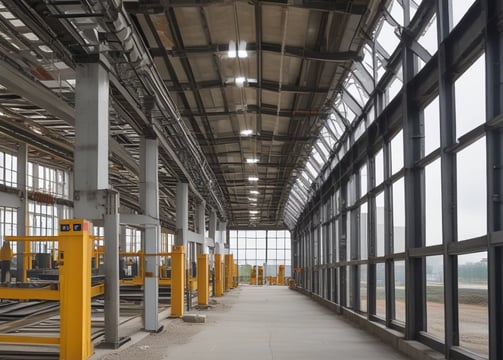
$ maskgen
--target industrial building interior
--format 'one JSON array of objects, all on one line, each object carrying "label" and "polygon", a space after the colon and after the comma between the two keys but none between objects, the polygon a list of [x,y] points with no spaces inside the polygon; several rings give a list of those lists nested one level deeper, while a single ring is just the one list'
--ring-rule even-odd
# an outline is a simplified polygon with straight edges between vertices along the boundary
[{"label": "industrial building interior", "polygon": [[288,285],[291,296],[300,294],[332,310],[413,359],[503,359],[503,181],[502,177],[503,61],[503,2],[495,0],[0,0],[0,241],[8,240],[13,252],[10,274],[0,286],[0,359],[88,359],[100,345],[117,350],[130,340],[120,330],[125,318],[141,318],[140,332],[157,333],[162,329],[160,311],[170,308],[172,318],[184,316],[193,305],[207,306],[245,283],[257,288]]}]

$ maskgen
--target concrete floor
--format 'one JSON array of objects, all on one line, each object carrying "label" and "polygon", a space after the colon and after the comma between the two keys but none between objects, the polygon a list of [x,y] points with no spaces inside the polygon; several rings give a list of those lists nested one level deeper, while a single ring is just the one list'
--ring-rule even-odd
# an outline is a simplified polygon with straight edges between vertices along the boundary
[{"label": "concrete floor", "polygon": [[192,360],[196,359],[215,360],[235,359],[242,360],[298,360],[335,359],[376,360],[409,359],[383,343],[379,339],[355,327],[350,323],[305,296],[284,287],[263,287],[242,286],[217,299],[215,306],[208,310],[189,312],[207,315],[206,323],[202,324],[185,323],[178,319],[164,319],[165,330],[158,334],[151,334],[124,349],[117,350],[104,355],[96,354],[92,358],[110,360],[114,359],[131,360],[147,359],[152,360],[161,359]]}]

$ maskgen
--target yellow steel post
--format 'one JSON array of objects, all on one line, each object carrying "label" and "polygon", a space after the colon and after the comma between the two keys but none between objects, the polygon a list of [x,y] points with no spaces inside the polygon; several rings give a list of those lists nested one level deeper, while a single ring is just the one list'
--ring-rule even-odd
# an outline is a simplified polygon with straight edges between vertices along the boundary
[{"label": "yellow steel post", "polygon": [[171,267],[172,265],[171,274],[171,317],[182,317],[184,314],[185,271],[185,250],[183,246],[174,245],[172,249],[171,258],[172,256]]},{"label": "yellow steel post", "polygon": [[233,265],[234,272],[233,273],[233,287],[236,288],[238,287],[238,266],[235,262]]},{"label": "yellow steel post", "polygon": [[232,276],[231,259],[231,255],[229,254],[225,254],[224,256],[225,272],[224,287],[224,291],[229,291],[232,286]]},{"label": "yellow steel post", "polygon": [[197,259],[197,272],[198,294],[198,305],[209,305],[209,254],[198,254]]},{"label": "yellow steel post", "polygon": [[222,255],[220,254],[215,254],[215,296],[218,297],[223,296],[223,282]]},{"label": "yellow steel post", "polygon": [[59,237],[59,273],[60,295],[60,360],[69,360],[88,359],[93,353],[91,338],[91,268],[92,242],[89,237],[89,232],[92,227],[91,223],[82,219],[60,220]]}]

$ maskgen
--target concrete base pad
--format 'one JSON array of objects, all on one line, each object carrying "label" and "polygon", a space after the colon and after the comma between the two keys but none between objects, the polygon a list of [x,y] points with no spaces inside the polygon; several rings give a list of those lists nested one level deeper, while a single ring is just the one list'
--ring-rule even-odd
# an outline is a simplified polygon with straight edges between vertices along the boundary
[{"label": "concrete base pad", "polygon": [[183,316],[182,319],[184,322],[195,323],[205,323],[206,321],[206,315],[194,314],[187,314]]}]

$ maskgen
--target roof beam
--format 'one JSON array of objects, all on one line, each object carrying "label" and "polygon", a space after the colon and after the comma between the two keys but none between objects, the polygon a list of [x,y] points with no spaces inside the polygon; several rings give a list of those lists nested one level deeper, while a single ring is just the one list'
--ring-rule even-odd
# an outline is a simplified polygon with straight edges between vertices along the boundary
[{"label": "roof beam", "polygon": [[[239,0],[244,3],[271,5],[275,5],[282,6],[287,5],[293,7],[325,11],[334,11],[339,13],[357,15],[362,15],[367,11],[367,6],[364,2],[357,4],[352,0],[330,0],[332,1],[323,0]],[[205,6],[218,5],[230,1],[226,0],[158,0],[145,3],[130,1],[124,1],[124,5],[128,12],[134,13],[153,14],[162,13],[168,7],[201,7]]]},{"label": "roof beam", "polygon": [[[260,110],[260,114],[267,115],[283,117],[294,118],[298,119],[301,118],[308,118],[311,116],[329,116],[331,112],[320,112],[319,109],[281,109],[278,114],[276,107],[267,104],[263,104]],[[193,112],[188,109],[180,109],[181,116],[191,116],[198,117],[203,116],[210,117],[219,116],[242,115],[252,113],[259,113],[259,110],[256,105],[252,104],[248,104],[246,111],[242,110],[228,111],[210,111],[203,114],[197,112]]]},{"label": "roof beam", "polygon": [[[309,60],[313,60],[327,62],[342,62],[355,60],[358,61],[362,59],[362,55],[356,51],[322,52],[317,50],[300,47],[290,46],[284,46],[284,56],[298,57]],[[162,56],[166,53],[171,56],[184,58],[191,54],[218,53],[227,53],[229,48],[229,44],[211,44],[213,45],[201,46],[193,46],[182,48],[163,49],[161,48],[151,48],[150,50],[152,57]],[[249,52],[257,52],[258,50],[281,54],[282,50],[281,44],[262,42],[260,46],[256,43],[248,43],[246,49]]]},{"label": "roof beam", "polygon": [[[262,80],[261,84],[254,82],[245,82],[246,87],[254,88],[271,91],[272,92],[285,92],[305,94],[326,94],[332,89],[328,88],[320,88],[301,86],[290,84],[282,84],[280,90],[279,82],[269,81]],[[236,86],[234,83],[230,84],[224,84],[218,79],[213,80],[208,80],[195,83],[198,89],[214,89],[223,88],[229,86]],[[179,86],[168,86],[168,90],[171,92],[178,92],[191,91],[193,85],[190,83],[180,83]]]}]

